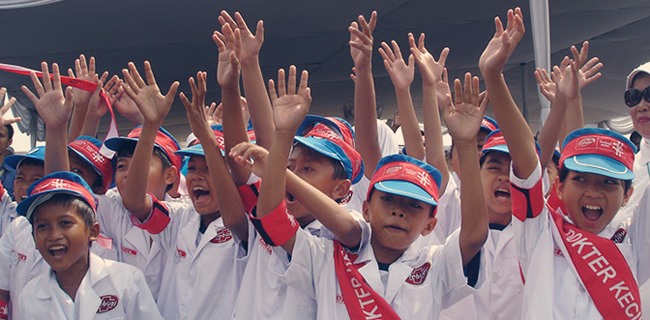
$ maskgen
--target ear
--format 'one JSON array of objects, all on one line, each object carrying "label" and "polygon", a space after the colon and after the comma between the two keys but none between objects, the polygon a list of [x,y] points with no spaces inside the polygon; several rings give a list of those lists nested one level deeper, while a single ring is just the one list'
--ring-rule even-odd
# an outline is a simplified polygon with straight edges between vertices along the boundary
[{"label": "ear", "polygon": [[563,200],[563,192],[564,182],[560,182],[559,179],[559,177],[556,177],[555,180],[554,185],[556,186],[556,190],[557,196],[559,200]]},{"label": "ear", "polygon": [[166,186],[170,184],[172,184],[176,182],[177,177],[179,177],[179,170],[173,164],[172,166],[164,170],[163,175],[164,183]]},{"label": "ear", "polygon": [[13,141],[13,137],[12,139],[9,139],[8,144],[9,146],[12,145]]},{"label": "ear", "polygon": [[425,226],[422,232],[421,233],[422,236],[425,236],[431,233],[437,223],[437,219],[438,218],[435,217],[427,219]]},{"label": "ear", "polygon": [[625,193],[623,201],[621,205],[621,207],[622,207],[626,206],[630,198],[633,193],[634,189],[634,186],[630,186],[630,187],[626,193]]},{"label": "ear", "polygon": [[346,180],[341,179],[336,182],[332,189],[330,193],[332,199],[341,199],[345,197],[348,193],[349,190],[351,186],[351,181],[348,179],[344,179]]},{"label": "ear", "polygon": [[90,234],[89,241],[96,241],[99,236],[100,232],[100,227],[99,223],[95,222],[92,226],[88,227],[90,228]]},{"label": "ear", "polygon": [[366,222],[370,222],[370,204],[367,200],[363,202],[362,210],[363,212],[363,216]]}]

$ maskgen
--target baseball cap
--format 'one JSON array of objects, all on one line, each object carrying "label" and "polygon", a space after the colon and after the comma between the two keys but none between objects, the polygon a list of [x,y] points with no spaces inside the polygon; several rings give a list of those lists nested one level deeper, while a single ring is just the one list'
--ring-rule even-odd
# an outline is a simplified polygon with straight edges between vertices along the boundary
[{"label": "baseball cap", "polygon": [[112,184],[113,176],[113,166],[111,160],[103,155],[100,151],[102,145],[101,141],[93,137],[87,136],[81,136],[68,144],[68,149],[73,152],[86,163],[91,166],[94,170],[102,179],[102,185],[100,194],[106,192]]},{"label": "baseball cap", "polygon": [[[345,170],[348,178],[354,184],[360,181],[363,175],[364,169],[362,158],[360,154],[354,149],[354,135],[350,126],[345,120],[334,118],[327,118],[315,116],[310,116],[310,118],[305,120],[301,125],[306,131],[309,126],[314,125],[307,133],[302,136],[299,135],[295,137],[295,141],[299,142],[307,147],[336,160],[340,162]],[[306,120],[311,122],[303,126]]]},{"label": "baseball cap", "polygon": [[430,204],[437,207],[439,195],[439,188],[442,178],[440,172],[432,166],[414,158],[405,155],[395,154],[384,157],[380,160],[372,177],[367,195],[366,200],[370,201],[370,194],[373,188],[387,193],[394,194],[411,198]]},{"label": "baseball cap", "polygon": [[633,167],[636,148],[630,140],[619,134],[614,131],[596,128],[583,128],[571,132],[566,138],[563,144],[560,161],[560,167],[564,166],[568,169],[573,171],[598,174],[622,180],[631,180],[634,178]]},{"label": "baseball cap", "polygon": [[626,90],[632,88],[634,78],[637,74],[641,73],[645,73],[650,75],[650,62],[648,62],[641,65],[636,68],[627,76],[626,89]]},{"label": "baseball cap", "polygon": [[6,157],[4,161],[7,165],[13,169],[17,169],[18,165],[21,161],[29,158],[30,159],[36,160],[44,162],[45,158],[45,146],[40,146],[34,148],[29,151],[24,155],[13,155]]},{"label": "baseball cap", "polygon": [[481,125],[481,130],[486,130],[489,132],[491,132],[499,129],[497,122],[493,119],[487,116],[484,116]]},{"label": "baseball cap", "polygon": [[[173,165],[179,170],[182,166],[182,158],[179,156],[173,153],[181,149],[177,141],[168,131],[161,127],[159,127],[154,144],[154,148],[157,148],[163,152],[171,163]],[[123,145],[127,144],[132,145],[135,149],[135,145],[139,139],[142,129],[142,125],[136,127],[125,137],[116,137],[108,139],[105,142],[106,147],[117,152]]]},{"label": "baseball cap", "polygon": [[481,151],[481,157],[484,157],[488,152],[493,151],[497,151],[509,154],[509,150],[505,140],[500,130],[496,129],[489,134],[486,138],[485,142]]},{"label": "baseball cap", "polygon": [[81,177],[74,173],[61,171],[50,174],[40,179],[31,186],[28,190],[29,197],[24,200],[17,206],[16,211],[30,220],[34,210],[39,206],[57,194],[68,194],[79,198],[86,202],[96,214],[97,205],[97,201],[91,189],[85,181]]},{"label": "baseball cap", "polygon": [[[223,126],[219,124],[209,126],[214,132],[223,154],[225,148],[223,132]],[[200,144],[198,139],[192,131],[188,136],[186,140],[187,146],[190,147],[196,144]],[[255,143],[256,139],[255,132],[249,120],[249,124],[247,127],[247,134],[251,142]]]}]

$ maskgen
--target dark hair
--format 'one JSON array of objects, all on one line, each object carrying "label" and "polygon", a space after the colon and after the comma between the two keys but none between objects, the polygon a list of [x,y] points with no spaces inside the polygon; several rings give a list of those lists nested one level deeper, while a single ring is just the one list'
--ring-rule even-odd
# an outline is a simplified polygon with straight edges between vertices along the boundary
[{"label": "dark hair", "polygon": [[[564,182],[570,170],[563,166],[559,169],[558,177],[560,182]],[[624,190],[625,194],[630,188],[632,184],[632,180],[627,180],[615,179],[618,180],[623,181]]]},{"label": "dark hair", "polygon": [[[52,196],[52,197],[35,208],[33,210],[37,210],[39,206],[44,204],[49,203],[60,206],[66,208],[74,208],[84,221],[85,225],[89,227],[95,224],[95,214],[90,205],[79,197],[77,196],[65,193],[59,193]],[[34,215],[33,213],[30,218],[30,224],[31,222],[33,225]]]},{"label": "dark hair", "polygon": [[8,140],[11,140],[13,138],[14,132],[13,126],[10,124],[6,124],[5,127],[7,128],[7,132]]},{"label": "dark hair", "polygon": [[[430,214],[429,212],[430,217],[435,217],[434,213],[437,206],[433,205],[431,205]],[[375,189],[373,185],[372,187],[369,194],[368,199],[372,199],[372,197],[374,193]]]},{"label": "dark hair", "polygon": [[17,170],[24,165],[39,166],[44,167],[44,161],[38,159],[27,157],[19,161],[17,165],[16,166],[16,170]]},{"label": "dark hair", "polygon": [[[136,143],[133,143],[125,143],[121,145],[118,149],[116,153],[118,158],[123,157],[128,158],[132,158]],[[157,157],[161,160],[162,164],[162,169],[163,171],[172,166],[172,164],[170,160],[164,152],[159,149],[161,148],[153,147],[153,155]],[[165,192],[168,192],[173,187],[173,183],[167,185]]]}]

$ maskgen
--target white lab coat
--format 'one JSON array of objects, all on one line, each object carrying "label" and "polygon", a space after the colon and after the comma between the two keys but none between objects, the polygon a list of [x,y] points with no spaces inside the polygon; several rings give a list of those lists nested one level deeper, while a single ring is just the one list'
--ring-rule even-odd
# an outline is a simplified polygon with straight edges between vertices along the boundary
[{"label": "white lab coat", "polygon": [[[519,259],[526,282],[524,292],[522,319],[603,319],[577,274],[567,260],[562,250],[562,241],[554,231],[548,210],[545,206],[542,212],[535,218],[529,218],[522,222],[513,216],[513,223],[518,249]],[[618,248],[625,258],[633,274],[639,283],[646,281],[650,275],[650,234],[646,231],[650,229],[650,216],[643,212],[616,226],[609,224],[598,236],[608,239],[621,228],[626,230],[627,234],[622,243],[617,243]],[[510,182],[522,189],[532,189],[541,177],[541,168],[539,164],[531,176],[524,179],[517,178],[511,169]],[[647,193],[641,200],[647,209],[650,204],[650,198]]]},{"label": "white lab coat", "polygon": [[[452,234],[445,246],[434,246],[418,250],[410,248],[395,262],[389,268],[387,287],[384,287],[370,242],[370,226],[366,223],[362,223],[362,241],[355,264],[366,263],[359,270],[369,285],[384,298],[402,319],[437,319],[442,307],[453,303],[475,291],[472,287],[468,286],[464,274],[459,245],[458,233]],[[285,282],[317,300],[317,319],[350,319],[342,298],[334,266],[333,244],[331,240],[315,237],[303,230],[298,231],[292,258],[287,269],[280,264],[271,265],[272,271],[283,277]],[[431,265],[421,285],[410,284],[405,281],[414,270],[422,267],[426,262]],[[483,276],[479,276],[477,288],[484,282]]]},{"label": "white lab coat", "polygon": [[[170,212],[170,222],[161,233],[152,235],[153,240],[159,244],[165,253],[166,259],[158,302],[158,306],[165,319],[229,319],[232,313],[247,259],[245,245],[225,227],[221,217],[211,222],[203,235],[199,231],[201,217],[192,206],[181,202],[164,202]],[[252,229],[248,234],[254,235]]]},{"label": "white lab coat", "polygon": [[4,234],[11,223],[17,216],[16,209],[17,205],[15,201],[14,202],[4,189],[0,189],[0,192],[2,192],[2,196],[0,198],[0,238]]},{"label": "white lab coat", "polygon": [[80,320],[93,319],[162,319],[141,271],[130,265],[103,259],[91,253],[90,257],[89,268],[76,293],[74,301],[61,289],[52,271],[46,272],[29,282],[19,297],[20,305],[16,318],[25,320],[38,319],[76,319]]}]

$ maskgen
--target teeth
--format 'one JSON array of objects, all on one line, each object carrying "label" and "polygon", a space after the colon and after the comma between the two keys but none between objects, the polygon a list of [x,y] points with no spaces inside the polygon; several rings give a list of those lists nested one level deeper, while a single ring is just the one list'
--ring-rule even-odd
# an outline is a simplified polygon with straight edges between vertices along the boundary
[{"label": "teeth", "polygon": [[200,186],[197,186],[193,188],[193,191],[207,191],[207,189]]},{"label": "teeth", "polygon": [[509,190],[503,189],[498,189],[495,191],[500,192],[509,193]]},{"label": "teeth", "polygon": [[64,250],[66,247],[62,245],[57,245],[59,246],[54,246],[50,247],[49,251],[50,250],[52,251],[59,250]]},{"label": "teeth", "polygon": [[601,207],[597,206],[590,205],[589,205],[582,206],[586,209],[591,210],[601,210]]}]

